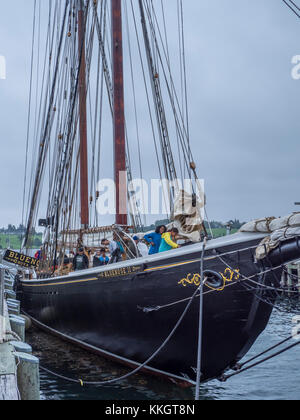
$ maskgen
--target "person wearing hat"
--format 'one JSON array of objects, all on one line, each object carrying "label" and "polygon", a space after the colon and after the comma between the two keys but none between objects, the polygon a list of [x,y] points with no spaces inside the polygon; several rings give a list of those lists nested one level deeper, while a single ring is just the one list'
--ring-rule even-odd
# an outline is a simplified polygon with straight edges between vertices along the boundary
[{"label": "person wearing hat", "polygon": [[87,256],[85,255],[84,250],[83,248],[79,248],[78,252],[74,258],[73,263],[74,272],[75,271],[85,270],[89,268],[89,260]]}]

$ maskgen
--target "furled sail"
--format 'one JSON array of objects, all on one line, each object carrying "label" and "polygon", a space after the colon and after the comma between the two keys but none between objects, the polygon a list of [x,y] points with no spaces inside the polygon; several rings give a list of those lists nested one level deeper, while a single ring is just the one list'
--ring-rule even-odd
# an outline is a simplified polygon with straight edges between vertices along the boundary
[{"label": "furled sail", "polygon": [[273,217],[252,221],[244,225],[240,230],[242,232],[249,232],[264,233],[269,235],[261,242],[256,251],[256,258],[260,260],[266,257],[269,253],[271,251],[277,248],[282,242],[292,238],[300,236],[300,212],[295,212],[290,215],[281,218],[277,218]]},{"label": "furled sail", "polygon": [[172,225],[178,229],[181,236],[193,242],[197,242],[201,240],[201,233],[203,230],[203,223],[204,217],[203,212],[205,205],[205,197],[203,188],[199,180],[197,180],[197,186],[198,194],[194,194],[183,190],[178,191],[175,197],[174,204],[174,208],[172,216],[173,221]]}]

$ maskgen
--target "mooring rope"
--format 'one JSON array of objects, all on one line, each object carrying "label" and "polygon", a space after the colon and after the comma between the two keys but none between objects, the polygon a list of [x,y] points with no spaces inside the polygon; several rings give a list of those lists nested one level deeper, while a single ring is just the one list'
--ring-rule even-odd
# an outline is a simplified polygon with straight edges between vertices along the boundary
[{"label": "mooring rope", "polygon": [[296,339],[297,336],[292,335],[287,338],[283,340],[277,344],[269,348],[261,353],[242,363],[238,363],[233,369],[234,370],[240,371],[243,367],[247,365],[260,357],[261,357],[280,346],[284,344],[293,339]]},{"label": "mooring rope", "polygon": [[202,357],[203,335],[203,308],[204,304],[203,300],[204,288],[204,259],[207,242],[207,238],[205,238],[204,241],[202,254],[200,272],[201,270],[200,289],[199,314],[199,322],[198,341],[198,345],[197,366],[197,370],[196,389],[195,400],[198,401],[200,400],[200,388],[202,372]]},{"label": "mooring rope", "polygon": [[[231,378],[245,372],[266,362],[280,355],[285,353],[290,350],[300,345],[300,340],[297,341],[297,342],[278,352],[270,356],[265,358],[260,361],[253,364],[245,368],[238,370],[238,371],[231,374],[225,375],[223,375],[218,379],[222,382],[226,382]],[[254,360],[261,356],[256,356],[256,357],[252,359]],[[270,350],[263,353],[264,354],[270,351],[272,350]],[[295,336],[290,338],[295,338],[296,340]],[[273,348],[280,346],[278,345]],[[300,339],[300,334],[299,337]]]},{"label": "mooring rope", "polygon": [[79,384],[82,386],[86,385],[87,386],[102,386],[109,385],[125,380],[138,373],[146,367],[166,346],[172,338],[179,327],[183,321],[195,298],[199,290],[198,287],[193,295],[181,316],[173,329],[169,335],[163,343],[143,364],[139,365],[136,369],[129,373],[119,378],[114,379],[106,381],[94,382],[90,382],[79,379],[78,380],[72,379],[54,372],[41,366],[40,365],[41,370],[51,375],[59,378],[66,381]]},{"label": "mooring rope", "polygon": [[[19,336],[19,335],[12,331],[7,331],[5,332],[5,336],[11,336],[11,337],[4,339],[4,343],[8,343],[13,341],[17,341],[21,342],[23,341]],[[12,337],[13,337],[13,339],[11,338]]]}]

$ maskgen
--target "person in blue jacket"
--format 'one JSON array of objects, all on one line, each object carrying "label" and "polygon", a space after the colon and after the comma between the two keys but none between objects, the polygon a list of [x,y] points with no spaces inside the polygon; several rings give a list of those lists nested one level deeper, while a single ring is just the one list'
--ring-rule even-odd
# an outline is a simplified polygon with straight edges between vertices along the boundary
[{"label": "person in blue jacket", "polygon": [[157,227],[156,231],[150,234],[144,236],[145,241],[151,244],[149,255],[153,255],[159,253],[159,251],[162,239],[162,235],[164,235],[167,231],[166,225],[165,227],[164,225],[162,226]]}]

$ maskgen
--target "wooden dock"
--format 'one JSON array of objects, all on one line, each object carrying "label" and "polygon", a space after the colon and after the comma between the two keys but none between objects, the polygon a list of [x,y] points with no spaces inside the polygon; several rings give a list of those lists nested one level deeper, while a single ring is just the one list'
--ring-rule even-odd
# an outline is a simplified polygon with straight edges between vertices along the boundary
[{"label": "wooden dock", "polygon": [[3,305],[2,329],[2,338],[0,335],[0,400],[20,400],[17,382],[17,370],[16,359],[14,354],[15,350],[9,341],[14,338],[8,334],[11,330],[8,311],[6,302],[4,300]]},{"label": "wooden dock", "polygon": [[10,336],[11,328],[7,304],[5,298],[5,269],[0,267],[0,400],[20,400],[17,384],[17,369],[16,360],[14,354],[14,347],[10,344],[10,340],[14,337]]},{"label": "wooden dock", "polygon": [[11,298],[14,294],[13,287],[14,282],[8,269],[0,264],[0,401],[7,400],[11,401],[22,400],[40,400],[40,394],[39,365],[39,360],[30,354],[25,353],[24,349],[31,346],[27,346],[23,342],[25,338],[25,320],[19,314],[20,304],[16,300]]}]

